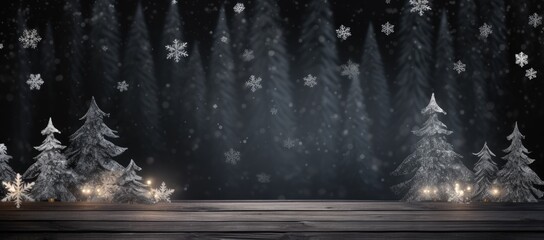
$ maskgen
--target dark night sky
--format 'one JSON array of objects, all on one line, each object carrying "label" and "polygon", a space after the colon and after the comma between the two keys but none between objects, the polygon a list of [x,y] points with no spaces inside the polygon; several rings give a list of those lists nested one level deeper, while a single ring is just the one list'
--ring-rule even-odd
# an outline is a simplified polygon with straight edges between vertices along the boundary
[{"label": "dark night sky", "polygon": [[[501,126],[510,126],[517,120],[522,131],[526,136],[525,145],[531,152],[530,156],[537,160],[531,166],[540,176],[544,176],[544,143],[541,139],[544,134],[544,130],[541,126],[544,121],[544,85],[543,50],[537,36],[543,37],[541,28],[536,29],[526,28],[533,32],[519,33],[515,20],[518,16],[515,0],[507,1],[509,62],[510,68],[508,79],[512,95],[493,104],[507,106],[508,111],[496,114]],[[9,148],[11,114],[13,110],[13,93],[9,91],[16,73],[13,69],[16,56],[16,15],[19,8],[29,8],[30,12],[27,24],[30,28],[37,28],[40,33],[44,33],[46,21],[53,23],[55,39],[62,40],[66,32],[62,24],[63,0],[31,0],[27,1],[4,1],[0,10],[0,41],[4,46],[0,53],[0,142],[6,142]],[[400,11],[403,1],[393,0],[388,4],[383,0],[362,1],[332,0],[336,27],[342,24],[351,27],[353,35],[347,40],[338,43],[341,64],[350,59],[359,61],[365,33],[370,20],[374,26],[385,65],[386,76],[392,85],[396,73],[395,62],[397,56],[398,34],[389,36],[379,33],[380,25],[388,21],[395,25],[395,31],[399,26]],[[214,0],[179,0],[178,4],[184,23],[184,39],[191,46],[194,41],[199,41],[204,60],[207,63],[211,43],[211,37],[217,20],[218,10],[224,1]],[[143,167],[142,176],[159,176],[169,180],[171,186],[176,188],[176,198],[191,198],[183,194],[185,185],[173,179],[179,179],[177,169],[179,162],[171,158],[163,164],[146,165],[146,161],[136,156],[131,156],[130,150],[118,159],[124,166],[132,157]],[[306,1],[280,0],[281,13],[288,40],[290,52],[298,48],[298,37]],[[162,49],[160,38],[166,11],[171,1],[142,0],[153,49]],[[524,80],[524,71],[514,64],[514,54],[524,50],[529,42],[533,44],[535,52],[530,52],[531,64],[539,73],[538,79],[530,81]],[[121,26],[121,33],[124,41],[138,1],[132,0],[118,0],[117,10]],[[436,35],[440,9],[446,9],[450,18],[450,27],[455,37],[456,1],[438,1],[434,0],[432,15]],[[62,133],[58,138],[67,146],[70,132],[65,128],[67,120],[78,116],[68,116],[61,105],[56,110],[54,117],[56,126]],[[64,64],[68,61],[64,56],[63,45],[56,43],[57,75],[63,74]],[[492,147],[499,157],[503,154],[498,151],[507,147],[506,135],[512,130],[503,128],[497,130],[503,138],[502,145]],[[539,1],[528,1],[529,14],[536,12],[542,15],[544,5]],[[84,19],[89,20],[93,1],[82,1]],[[12,160],[12,165],[16,171],[21,172],[29,165]],[[38,145],[43,139],[36,130],[31,139],[33,145]],[[226,2],[229,17],[233,14],[232,7],[237,1]],[[34,120],[39,128],[45,127],[47,118]],[[246,3],[246,11],[251,15],[251,1],[240,1]],[[67,89],[60,88],[59,94],[66,96]],[[38,104],[36,111],[47,108]],[[481,16],[481,21],[485,21],[486,16]],[[480,149],[471,149],[474,153]]]}]

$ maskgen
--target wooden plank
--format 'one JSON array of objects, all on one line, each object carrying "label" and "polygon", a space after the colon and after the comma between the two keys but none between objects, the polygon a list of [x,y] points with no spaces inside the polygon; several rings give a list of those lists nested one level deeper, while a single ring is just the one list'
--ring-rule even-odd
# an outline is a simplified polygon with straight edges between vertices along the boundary
[{"label": "wooden plank", "polygon": [[51,210],[56,211],[72,211],[77,210],[100,211],[124,211],[128,210],[141,211],[344,211],[348,210],[353,211],[377,211],[384,210],[407,211],[464,211],[468,210],[473,211],[491,211],[506,210],[529,211],[544,211],[544,202],[536,203],[478,203],[462,204],[438,202],[410,203],[391,201],[280,201],[177,201],[172,203],[164,203],[152,205],[132,204],[121,204],[101,203],[81,202],[69,203],[25,202],[20,209],[16,209],[12,203],[0,203],[0,211],[47,211]]},{"label": "wooden plank", "polygon": [[544,215],[540,212],[518,211],[411,211],[331,211],[305,211],[301,212],[285,211],[266,211],[192,212],[136,211],[117,211],[113,212],[91,211],[34,211],[36,212],[25,211],[17,212],[15,211],[0,212],[0,221],[23,221],[27,220],[38,221],[107,221],[134,222],[143,221],[152,222],[199,221],[203,222],[240,221],[238,222],[251,221],[279,222],[284,221],[326,221],[330,222],[347,221],[464,221],[468,222],[477,221],[539,221],[544,225]]},{"label": "wooden plank", "polygon": [[427,222],[404,222],[378,221],[366,222],[362,221],[340,222],[320,222],[312,221],[290,222],[238,222],[234,221],[222,222],[137,222],[85,221],[15,221],[10,222],[0,221],[0,232],[6,233],[11,232],[97,232],[120,233],[153,232],[162,233],[201,232],[460,232],[544,232],[544,223],[537,221],[511,221],[461,222],[455,221],[439,222],[435,221]]},{"label": "wooden plank", "polygon": [[354,239],[433,239],[450,240],[467,239],[471,240],[492,239],[496,240],[525,239],[542,239],[542,234],[521,232],[512,233],[482,232],[429,233],[399,232],[384,232],[380,233],[364,232],[328,233],[319,232],[299,233],[260,233],[256,232],[238,233],[232,233],[224,232],[222,233],[26,233],[4,234],[0,233],[0,239],[8,240],[15,239],[26,239],[31,240],[54,239],[58,240],[69,239],[78,239],[82,240],[93,239],[129,239],[152,240],[160,239],[167,240],[171,239],[184,240],[207,239],[211,240],[230,239],[291,239],[324,240]]}]

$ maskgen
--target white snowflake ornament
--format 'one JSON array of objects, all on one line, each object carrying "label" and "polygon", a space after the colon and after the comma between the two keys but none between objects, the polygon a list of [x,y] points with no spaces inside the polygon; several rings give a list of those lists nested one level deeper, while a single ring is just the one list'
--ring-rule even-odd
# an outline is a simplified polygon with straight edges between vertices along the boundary
[{"label": "white snowflake ornament", "polygon": [[235,150],[232,148],[228,151],[224,153],[226,163],[233,164],[231,165],[236,165],[240,160],[241,159],[240,154],[240,152]]},{"label": "white snowflake ornament", "polygon": [[515,54],[515,63],[522,67],[528,64],[528,55],[522,52]]},{"label": "white snowflake ornament", "polygon": [[491,26],[486,23],[484,23],[479,29],[480,33],[480,37],[483,39],[486,39],[489,35],[493,33],[492,28],[492,26]]},{"label": "white snowflake ornament", "polygon": [[170,203],[171,202],[170,198],[173,193],[176,190],[172,189],[168,189],[166,186],[165,182],[162,182],[161,186],[157,189],[152,189],[151,192],[153,196],[154,200],[155,203],[160,202],[166,202]]},{"label": "white snowflake ornament", "polygon": [[381,25],[381,32],[385,34],[387,36],[393,33],[394,33],[394,25],[393,25],[388,22],[385,22],[387,23]]},{"label": "white snowflake ornament", "polygon": [[348,60],[347,64],[341,65],[341,75],[343,76],[347,76],[349,79],[354,80],[358,77],[360,73],[359,68],[359,64],[355,63],[350,60]]},{"label": "white snowflake ornament", "polygon": [[343,25],[341,25],[339,29],[336,30],[337,36],[340,39],[345,40],[350,36],[351,36],[350,28]]},{"label": "white snowflake ornament", "polygon": [[533,68],[529,68],[531,69],[526,70],[526,72],[525,76],[530,80],[535,79],[537,76],[537,70],[536,72]]},{"label": "white snowflake ornament", "polygon": [[173,58],[176,63],[180,61],[181,57],[187,57],[188,55],[186,48],[187,46],[187,42],[180,42],[179,40],[175,39],[174,40],[172,45],[166,45],[165,47],[167,51],[170,51],[167,55],[167,59],[171,59]]},{"label": "white snowflake ornament", "polygon": [[31,48],[35,49],[36,48],[38,43],[40,42],[42,38],[38,35],[38,33],[36,29],[26,30],[26,28],[23,32],[22,36],[20,36],[18,40],[21,42],[23,48]]},{"label": "white snowflake ornament", "polygon": [[308,86],[308,87],[312,88],[317,85],[316,77],[310,74],[307,75],[307,76],[303,78],[304,82],[304,86]]},{"label": "white snowflake ornament", "polygon": [[30,74],[29,79],[25,82],[29,85],[30,89],[31,90],[35,90],[33,89],[40,90],[41,86],[44,82],[42,79],[40,74]]},{"label": "white snowflake ornament", "polygon": [[238,15],[239,14],[245,10],[245,7],[243,3],[236,3],[234,7],[233,6],[234,13],[235,11]]},{"label": "white snowflake ornament", "polygon": [[242,59],[247,62],[248,62],[254,59],[255,58],[254,53],[252,50],[247,49],[246,48],[242,54]]},{"label": "white snowflake ornament", "polygon": [[410,12],[416,12],[421,16],[423,16],[424,12],[432,9],[431,8],[429,5],[429,1],[427,0],[410,0],[409,3],[411,6]]},{"label": "white snowflake ornament", "polygon": [[532,14],[534,15],[529,16],[529,25],[534,26],[532,27],[536,28],[540,25],[542,24],[542,17],[536,13]]},{"label": "white snowflake ornament", "polygon": [[250,88],[252,92],[258,91],[257,90],[262,88],[261,81],[263,80],[259,77],[257,77],[253,75],[251,75],[249,80],[247,82],[246,80],[245,86],[246,88]]},{"label": "white snowflake ornament", "polygon": [[128,90],[129,85],[126,81],[122,81],[117,83],[117,87],[116,87],[119,92],[129,91]]},{"label": "white snowflake ornament", "polygon": [[466,64],[462,63],[459,59],[454,65],[453,69],[459,74],[462,72],[466,71]]},{"label": "white snowflake ornament", "polygon": [[12,183],[8,182],[2,182],[7,191],[7,196],[0,201],[4,202],[9,201],[14,201],[16,205],[17,208],[20,208],[21,203],[24,201],[33,201],[35,200],[31,197],[30,196],[29,191],[31,190],[35,183],[34,182],[30,183],[24,183],[22,180],[21,176],[18,172],[15,179]]}]

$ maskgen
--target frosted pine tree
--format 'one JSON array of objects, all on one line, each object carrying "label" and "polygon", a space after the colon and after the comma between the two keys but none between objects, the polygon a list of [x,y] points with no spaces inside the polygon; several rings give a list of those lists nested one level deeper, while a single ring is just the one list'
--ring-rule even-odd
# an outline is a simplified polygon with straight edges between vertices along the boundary
[{"label": "frosted pine tree", "polygon": [[94,96],[91,100],[89,108],[81,120],[85,120],[84,124],[75,133],[70,136],[70,145],[65,152],[68,157],[68,163],[78,175],[83,177],[86,181],[91,183],[91,185],[97,185],[101,182],[93,183],[97,181],[99,176],[105,172],[120,171],[124,168],[112,158],[116,157],[122,153],[127,149],[115,145],[105,138],[118,138],[115,131],[109,128],[104,122],[104,118],[110,115],[105,113],[97,106]]},{"label": "frosted pine tree", "polygon": [[495,155],[488,147],[486,142],[484,145],[478,153],[474,153],[474,155],[479,157],[478,162],[474,165],[475,179],[474,192],[473,199],[477,201],[485,201],[483,202],[493,201],[495,198],[492,191],[492,184],[496,177],[497,171],[498,173],[498,168],[496,164],[492,159]]},{"label": "frosted pine tree", "polygon": [[130,28],[125,46],[124,62],[122,74],[131,86],[123,97],[123,124],[127,131],[133,132],[135,137],[129,140],[132,146],[141,146],[141,149],[137,149],[137,153],[145,156],[143,157],[151,157],[164,148],[162,134],[160,130],[160,113],[158,98],[158,88],[155,76],[154,64],[152,56],[152,49],[149,40],[149,36],[140,2],[137,6],[134,18]]},{"label": "frosted pine tree", "polygon": [[113,196],[113,202],[120,203],[144,203],[149,204],[153,202],[150,190],[149,191],[148,186],[140,182],[142,178],[137,175],[136,171],[140,171],[142,169],[135,164],[133,160],[131,160],[127,167],[123,170],[117,182],[119,188]]},{"label": "frosted pine tree", "polygon": [[[16,174],[13,170],[9,165],[8,163],[11,158],[12,160],[12,156],[8,155],[6,146],[2,143],[0,145],[0,183],[3,182],[11,182],[14,178]],[[4,187],[0,187],[0,193],[2,197],[5,192]]]},{"label": "frosted pine tree", "polygon": [[41,131],[41,135],[47,136],[40,146],[34,148],[42,153],[35,157],[36,161],[35,163],[31,165],[23,175],[23,179],[32,179],[36,177],[35,184],[30,193],[35,200],[40,200],[57,199],[64,202],[70,202],[76,200],[75,196],[68,190],[69,186],[77,181],[77,176],[71,169],[67,169],[66,158],[61,151],[65,148],[54,136],[55,133],[61,133],[54,126],[50,117],[47,127]]},{"label": "frosted pine tree", "polygon": [[464,184],[472,181],[473,174],[460,160],[461,156],[455,152],[452,145],[446,141],[446,136],[452,133],[438,118],[438,114],[447,114],[444,110],[437,105],[433,92],[430,102],[421,112],[427,119],[421,128],[413,131],[413,134],[420,138],[415,147],[415,151],[408,156],[397,168],[393,173],[395,175],[403,175],[411,177],[408,180],[394,186],[392,190],[400,194],[404,192],[403,201],[423,201],[427,200],[446,201],[452,199],[452,192],[457,184]]},{"label": "frosted pine tree", "polygon": [[534,185],[544,185],[544,182],[528,165],[534,162],[534,159],[530,158],[526,155],[530,152],[523,146],[522,141],[525,137],[519,130],[516,122],[513,132],[506,138],[511,141],[510,146],[503,151],[508,154],[501,158],[507,161],[501,170],[497,174],[495,184],[499,187],[500,191],[499,201],[504,202],[537,202],[537,198],[541,198],[544,194],[541,190],[537,189]]}]

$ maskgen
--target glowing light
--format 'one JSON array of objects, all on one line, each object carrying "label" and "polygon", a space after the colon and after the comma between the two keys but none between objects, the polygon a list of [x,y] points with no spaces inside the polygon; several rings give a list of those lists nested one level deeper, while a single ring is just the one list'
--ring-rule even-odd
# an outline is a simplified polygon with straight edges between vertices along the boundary
[{"label": "glowing light", "polygon": [[469,191],[471,191],[471,187],[469,185],[466,190]]},{"label": "glowing light", "polygon": [[146,184],[147,182],[147,185],[151,185],[152,181],[151,180],[147,180]]},{"label": "glowing light", "polygon": [[499,190],[497,188],[493,188],[491,191],[493,195],[498,195],[499,194]]}]

